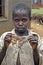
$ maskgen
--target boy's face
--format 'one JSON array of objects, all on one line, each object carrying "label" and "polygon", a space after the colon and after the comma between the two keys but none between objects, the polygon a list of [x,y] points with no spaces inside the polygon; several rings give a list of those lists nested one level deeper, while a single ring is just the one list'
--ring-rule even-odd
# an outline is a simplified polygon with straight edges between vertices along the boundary
[{"label": "boy's face", "polygon": [[30,22],[27,11],[23,9],[24,10],[17,9],[19,10],[15,10],[14,14],[15,12],[14,16],[14,20],[13,18],[14,25],[17,31],[18,30],[20,32],[24,32],[27,28],[28,24],[30,24]]}]

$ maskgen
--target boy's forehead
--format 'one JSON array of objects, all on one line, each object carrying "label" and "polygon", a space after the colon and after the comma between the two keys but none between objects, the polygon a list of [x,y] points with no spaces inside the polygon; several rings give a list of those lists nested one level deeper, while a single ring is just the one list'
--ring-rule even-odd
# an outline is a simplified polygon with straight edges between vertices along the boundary
[{"label": "boy's forehead", "polygon": [[19,17],[19,15],[28,16],[28,14],[27,10],[21,9],[16,10],[15,8],[14,15],[18,15]]}]

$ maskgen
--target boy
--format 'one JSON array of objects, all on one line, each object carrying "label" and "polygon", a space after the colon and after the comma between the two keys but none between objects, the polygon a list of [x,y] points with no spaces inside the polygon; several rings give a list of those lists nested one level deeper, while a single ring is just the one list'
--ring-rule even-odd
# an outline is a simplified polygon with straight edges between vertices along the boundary
[{"label": "boy", "polygon": [[[0,61],[3,63],[1,65],[39,65],[39,61],[40,59],[39,58],[40,58],[39,53],[37,49],[39,49],[41,51],[43,50],[43,44],[42,45],[40,39],[39,35],[37,35],[37,34],[31,31],[27,28],[28,24],[30,24],[30,20],[31,20],[31,9],[23,3],[16,4],[15,7],[13,8],[13,16],[12,15],[13,23],[14,23],[15,29],[12,30],[12,31],[6,32],[6,33],[2,34],[2,36],[0,37],[0,44],[1,45],[0,48],[1,50],[0,50],[0,56],[1,58],[0,58]],[[38,37],[38,40],[36,40],[36,38],[33,36],[36,35]],[[37,55],[36,56],[34,52],[36,52]],[[37,44],[39,45],[37,46]],[[4,61],[2,62],[2,60]],[[37,57],[37,60],[36,60]],[[33,35],[33,34],[35,34]],[[35,43],[33,44],[33,43]],[[4,57],[4,56],[6,56]],[[3,58],[5,58],[3,59]],[[6,50],[7,50],[7,51]],[[42,52],[41,52],[42,53]],[[5,55],[6,54],[6,55]],[[41,54],[42,55],[42,54]]]}]

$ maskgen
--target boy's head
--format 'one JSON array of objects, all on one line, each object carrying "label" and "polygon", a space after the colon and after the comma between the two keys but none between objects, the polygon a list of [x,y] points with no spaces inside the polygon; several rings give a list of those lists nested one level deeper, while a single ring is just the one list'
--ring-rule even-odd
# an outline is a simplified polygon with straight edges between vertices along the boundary
[{"label": "boy's head", "polygon": [[12,17],[16,30],[20,32],[24,32],[27,28],[28,24],[30,24],[31,16],[31,10],[26,4],[22,3],[19,3],[14,6],[12,16],[14,17]]}]

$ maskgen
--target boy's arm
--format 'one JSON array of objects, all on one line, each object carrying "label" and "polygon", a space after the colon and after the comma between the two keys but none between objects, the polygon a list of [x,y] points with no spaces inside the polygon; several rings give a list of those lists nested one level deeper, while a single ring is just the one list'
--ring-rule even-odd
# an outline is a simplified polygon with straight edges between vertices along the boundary
[{"label": "boy's arm", "polygon": [[35,34],[31,36],[29,41],[31,46],[32,46],[33,51],[33,55],[34,65],[39,65],[39,59],[40,61],[39,57],[39,53],[37,48],[38,44],[38,36]]},{"label": "boy's arm", "polygon": [[36,49],[34,50],[33,51],[33,57],[34,63],[35,65],[39,65],[40,60],[39,57],[40,57],[39,54],[38,50]]},{"label": "boy's arm", "polygon": [[4,41],[2,37],[3,35],[0,37],[0,65],[1,65],[1,63],[4,57],[6,52],[6,48],[4,46]]},{"label": "boy's arm", "polygon": [[[37,41],[34,41],[34,39],[30,39],[33,40],[31,43],[31,45],[33,49],[33,58],[34,58],[34,63],[37,65],[38,64],[39,65],[41,57],[40,56],[39,54],[41,54],[42,57],[43,57],[43,43],[41,41],[39,35],[37,35],[38,36],[38,44]],[[35,42],[35,44],[32,44],[33,42]],[[41,63],[43,60],[41,60]],[[37,45],[36,44],[37,44]]]},{"label": "boy's arm", "polygon": [[0,40],[0,65],[1,65],[1,64],[6,53],[6,47],[4,45],[4,38],[7,33],[5,33],[1,35]]},{"label": "boy's arm", "polygon": [[6,65],[6,56],[5,56],[1,64],[2,65]]},{"label": "boy's arm", "polygon": [[1,65],[1,64],[6,53],[6,49],[7,50],[5,46],[4,45],[0,53],[0,65]]},{"label": "boy's arm", "polygon": [[0,38],[0,65],[1,65],[1,64],[6,53],[6,51],[11,41],[11,38],[12,34],[10,33],[7,33],[3,34]]}]

